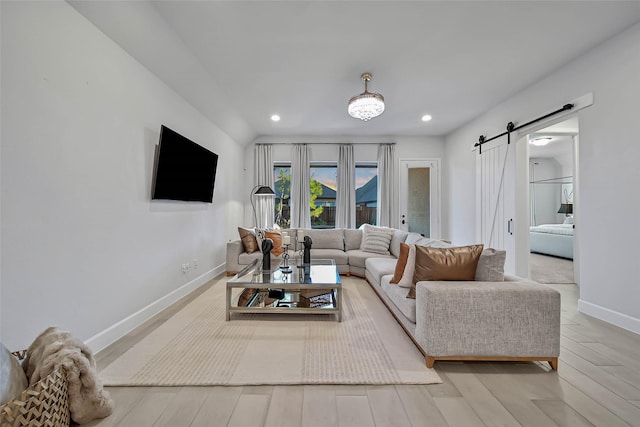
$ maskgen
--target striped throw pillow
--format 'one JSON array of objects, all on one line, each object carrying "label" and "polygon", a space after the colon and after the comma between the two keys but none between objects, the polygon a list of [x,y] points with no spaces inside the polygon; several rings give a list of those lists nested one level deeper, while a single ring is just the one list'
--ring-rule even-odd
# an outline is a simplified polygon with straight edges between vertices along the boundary
[{"label": "striped throw pillow", "polygon": [[365,228],[365,232],[361,249],[362,251],[385,255],[390,255],[389,248],[394,233],[394,229],[369,226]]}]

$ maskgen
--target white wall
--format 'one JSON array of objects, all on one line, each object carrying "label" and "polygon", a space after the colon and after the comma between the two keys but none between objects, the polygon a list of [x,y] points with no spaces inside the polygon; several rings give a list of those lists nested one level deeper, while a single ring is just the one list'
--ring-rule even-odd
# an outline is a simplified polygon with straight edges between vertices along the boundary
[{"label": "white wall", "polygon": [[474,155],[470,149],[480,134],[491,136],[502,132],[507,122],[522,123],[561,106],[567,102],[590,92],[594,94],[593,106],[579,111],[580,133],[579,159],[580,171],[580,192],[577,199],[576,227],[580,234],[580,310],[631,330],[640,333],[640,289],[637,268],[637,243],[640,239],[640,227],[624,226],[624,231],[616,231],[614,224],[635,224],[640,210],[640,192],[631,189],[640,181],[640,146],[637,142],[637,115],[640,96],[640,24],[636,24],[623,33],[584,55],[446,137],[445,169],[450,214],[449,231],[453,240],[472,242],[475,235],[475,190]]},{"label": "white wall", "polygon": [[[82,340],[92,339],[95,351],[176,297],[196,287],[224,269],[226,243],[243,208],[238,196],[244,187],[244,173],[234,166],[243,164],[243,147],[236,143],[64,2],[2,2],[2,239],[1,340],[11,349],[27,347],[40,331],[53,324],[66,328]],[[220,155],[213,204],[150,201],[153,157],[162,123]],[[198,259],[198,268],[183,276],[180,265]],[[134,320],[109,328],[139,311]]]},{"label": "white wall", "polygon": [[572,177],[574,173],[573,168],[573,163],[574,159],[573,152],[573,142],[572,146],[569,152],[561,155],[556,156],[555,159],[560,165],[560,169],[559,176],[566,177]]},{"label": "white wall", "polygon": [[[338,136],[330,137],[304,136],[263,136],[257,138],[247,147],[245,152],[247,175],[246,199],[245,224],[252,225],[249,197],[253,182],[254,144],[273,144],[273,161],[291,162],[292,144],[303,143],[310,143],[311,161],[328,161],[337,162],[338,158],[339,144],[354,144],[354,156],[356,162],[377,162],[378,144],[383,143],[396,143],[396,161],[405,158],[435,158],[442,159],[445,153],[444,138],[427,136],[413,137],[409,136],[361,137]],[[396,206],[398,202],[398,195],[396,194]]]}]

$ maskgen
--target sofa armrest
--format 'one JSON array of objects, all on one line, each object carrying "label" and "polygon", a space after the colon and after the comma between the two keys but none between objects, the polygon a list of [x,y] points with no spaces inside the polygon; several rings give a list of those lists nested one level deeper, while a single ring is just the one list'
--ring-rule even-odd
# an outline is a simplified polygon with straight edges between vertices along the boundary
[{"label": "sofa armrest", "polygon": [[450,282],[434,281],[417,283],[416,294],[416,339],[425,351],[432,356],[505,356],[509,357],[536,356],[558,357],[559,353],[560,329],[560,294],[549,287],[525,280],[513,282]]},{"label": "sofa armrest", "polygon": [[238,272],[240,268],[239,260],[239,256],[244,252],[244,247],[241,240],[237,239],[232,241],[227,242],[226,253],[226,266],[227,274],[233,273],[234,274]]}]

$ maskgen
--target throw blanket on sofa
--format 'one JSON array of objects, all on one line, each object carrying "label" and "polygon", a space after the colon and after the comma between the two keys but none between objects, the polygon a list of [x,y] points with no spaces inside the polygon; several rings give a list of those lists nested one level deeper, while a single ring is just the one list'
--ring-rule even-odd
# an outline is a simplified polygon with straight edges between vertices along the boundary
[{"label": "throw blanket on sofa", "polygon": [[23,366],[31,385],[44,378],[58,367],[62,367],[67,378],[71,418],[78,424],[83,424],[97,418],[102,418],[111,414],[113,407],[113,402],[108,392],[104,391],[102,384],[97,375],[95,360],[91,351],[83,342],[75,338],[68,332],[55,327],[50,327],[40,334],[29,348]]}]

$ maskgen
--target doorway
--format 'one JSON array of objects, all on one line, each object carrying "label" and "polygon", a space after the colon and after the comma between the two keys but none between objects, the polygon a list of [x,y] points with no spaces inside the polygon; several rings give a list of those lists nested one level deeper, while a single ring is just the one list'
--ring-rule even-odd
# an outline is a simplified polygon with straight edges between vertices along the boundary
[{"label": "doorway", "polygon": [[436,239],[440,238],[440,182],[439,159],[400,159],[400,166],[399,229],[420,234],[424,236]]}]

